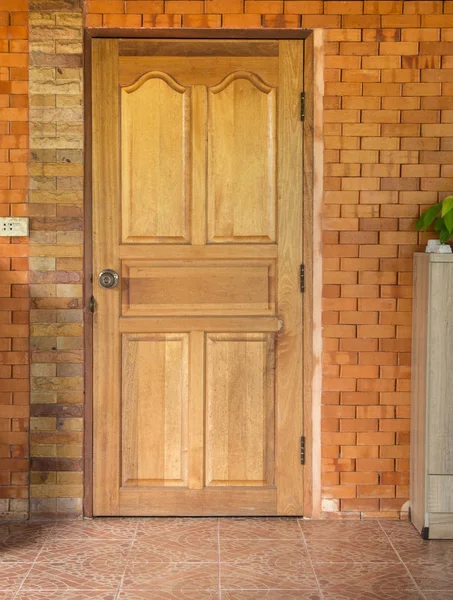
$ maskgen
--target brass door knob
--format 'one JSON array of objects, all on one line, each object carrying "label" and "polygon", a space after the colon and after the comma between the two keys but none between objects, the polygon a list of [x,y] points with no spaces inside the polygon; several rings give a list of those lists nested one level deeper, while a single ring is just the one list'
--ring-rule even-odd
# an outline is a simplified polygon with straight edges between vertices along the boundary
[{"label": "brass door knob", "polygon": [[101,271],[98,277],[99,284],[104,288],[108,289],[115,288],[118,284],[119,280],[119,276],[117,272],[113,270],[109,269],[104,269],[106,270]]}]

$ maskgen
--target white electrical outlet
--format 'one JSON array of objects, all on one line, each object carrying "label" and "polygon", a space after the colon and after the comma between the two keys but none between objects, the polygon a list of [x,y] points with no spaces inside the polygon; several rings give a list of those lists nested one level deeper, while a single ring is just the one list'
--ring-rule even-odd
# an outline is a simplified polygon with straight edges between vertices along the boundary
[{"label": "white electrical outlet", "polygon": [[25,217],[0,217],[0,236],[6,237],[9,236],[23,237],[29,235],[29,218]]}]

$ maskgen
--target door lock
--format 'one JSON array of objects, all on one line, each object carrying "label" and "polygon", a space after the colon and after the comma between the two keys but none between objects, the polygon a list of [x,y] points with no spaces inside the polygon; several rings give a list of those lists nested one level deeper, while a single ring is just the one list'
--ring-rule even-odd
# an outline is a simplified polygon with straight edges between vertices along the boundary
[{"label": "door lock", "polygon": [[113,270],[109,269],[104,269],[106,270],[101,271],[98,277],[99,284],[104,288],[108,289],[115,288],[118,284],[119,280],[119,276],[117,272]]}]

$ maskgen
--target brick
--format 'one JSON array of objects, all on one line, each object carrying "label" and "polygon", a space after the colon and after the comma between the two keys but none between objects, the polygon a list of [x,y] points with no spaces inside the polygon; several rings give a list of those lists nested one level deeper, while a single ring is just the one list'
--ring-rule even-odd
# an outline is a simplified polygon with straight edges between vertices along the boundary
[{"label": "brick", "polygon": [[357,488],[357,498],[391,498],[395,497],[395,486],[389,485],[358,485]]},{"label": "brick", "polygon": [[200,0],[165,0],[165,12],[169,14],[190,14],[203,13],[203,2]]},{"label": "brick", "polygon": [[206,12],[219,14],[220,13],[239,13],[239,14],[243,12],[243,0],[206,0]]},{"label": "brick", "polygon": [[[346,391],[342,391],[340,400],[341,404],[355,405],[359,405],[378,404],[379,400],[379,396],[378,393],[362,392]],[[374,445],[371,441],[369,445]]]},{"label": "brick", "polygon": [[373,432],[378,431],[378,419],[340,419],[340,432]]},{"label": "brick", "polygon": [[225,14],[223,17],[223,26],[226,28],[246,28],[261,27],[261,15],[253,14],[242,15],[234,14]]}]

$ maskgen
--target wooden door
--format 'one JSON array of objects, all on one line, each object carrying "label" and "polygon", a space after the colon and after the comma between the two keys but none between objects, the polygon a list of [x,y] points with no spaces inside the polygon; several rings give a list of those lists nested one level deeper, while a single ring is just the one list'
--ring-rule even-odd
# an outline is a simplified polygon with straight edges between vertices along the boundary
[{"label": "wooden door", "polygon": [[[302,259],[302,127],[300,113],[303,41],[130,40],[94,39],[92,56],[93,172],[94,417],[94,515],[301,515],[304,489],[299,445],[303,429],[302,394],[302,303],[299,278]],[[119,273],[119,286],[107,290],[98,283],[98,273],[109,268]]]}]

